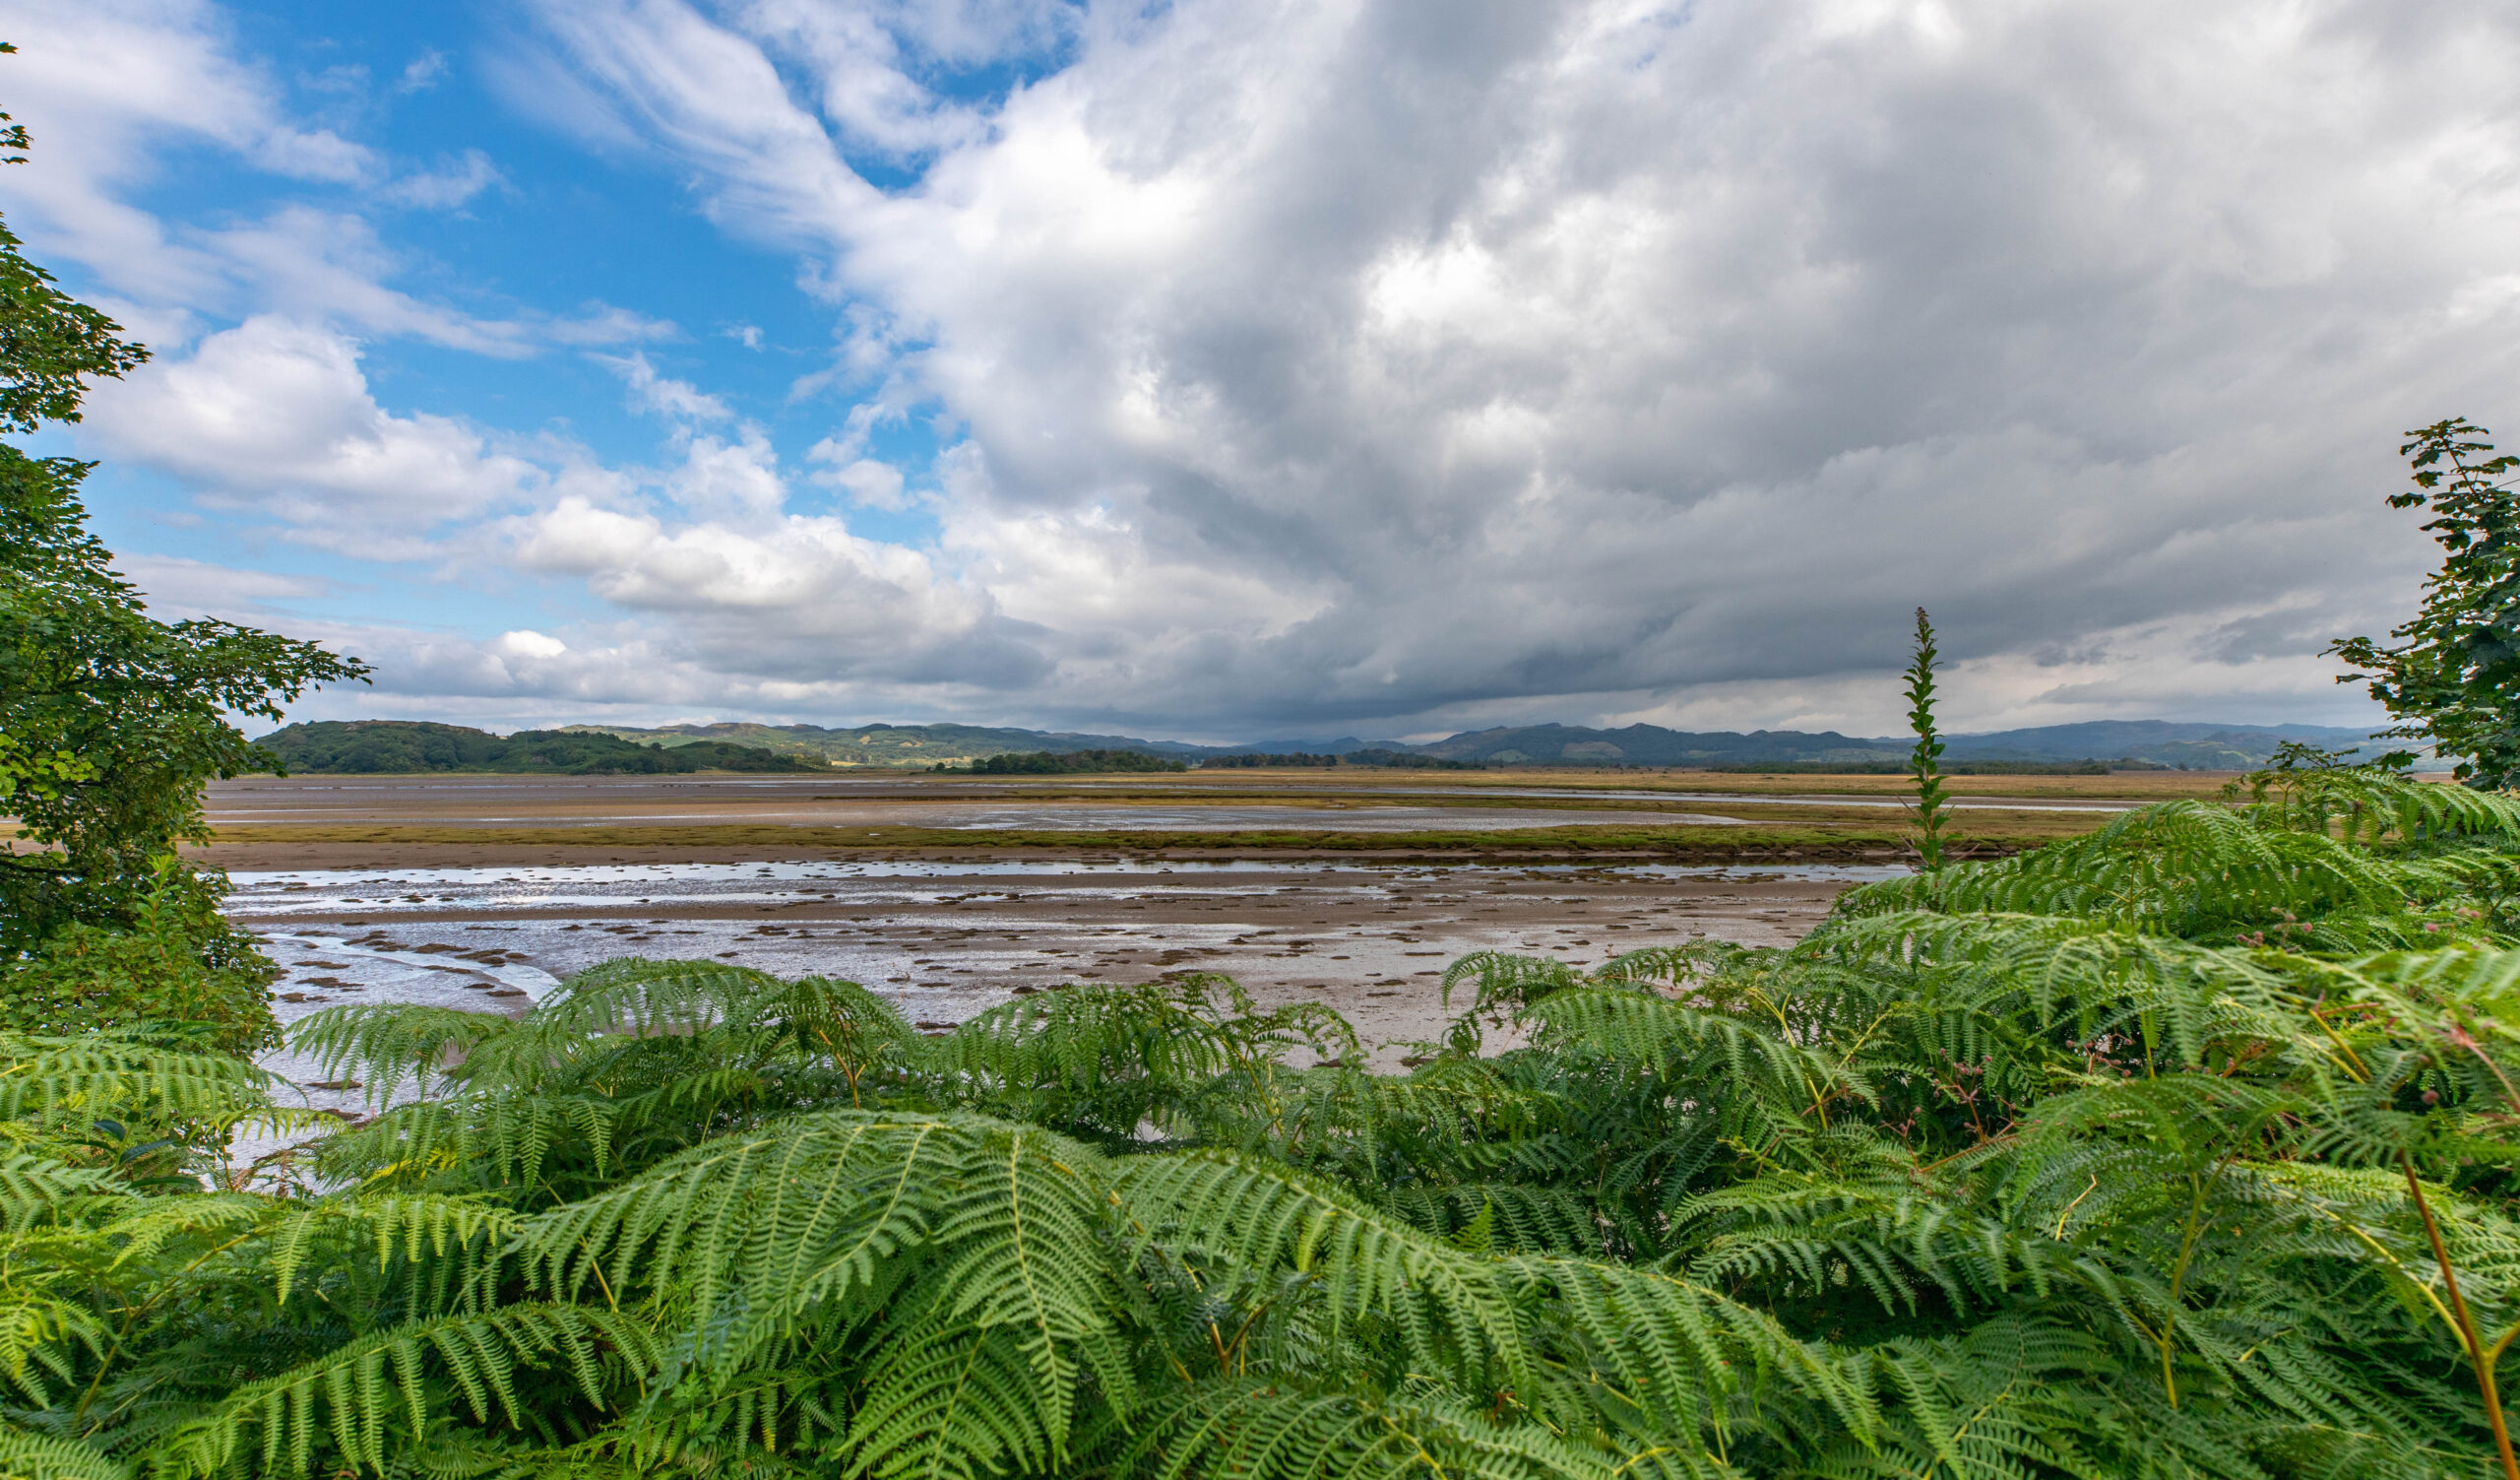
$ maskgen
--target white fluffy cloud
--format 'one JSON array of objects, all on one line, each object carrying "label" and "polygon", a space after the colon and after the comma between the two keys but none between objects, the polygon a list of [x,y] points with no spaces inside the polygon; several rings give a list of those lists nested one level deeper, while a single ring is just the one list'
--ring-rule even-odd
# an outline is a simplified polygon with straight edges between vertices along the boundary
[{"label": "white fluffy cloud", "polygon": [[24,0],[10,9],[6,37],[21,47],[6,72],[8,109],[32,129],[39,147],[8,178],[10,220],[45,259],[77,261],[102,286],[105,305],[142,337],[161,347],[190,340],[201,322],[270,311],[478,353],[520,357],[551,344],[632,344],[672,334],[671,325],[598,303],[573,315],[481,316],[412,295],[389,285],[408,266],[359,214],[296,204],[205,229],[172,225],[129,202],[136,188],[161,178],[169,152],[208,147],[262,174],[313,186],[343,187],[383,207],[429,210],[457,209],[502,180],[495,163],[476,149],[418,165],[292,116],[269,70],[242,58],[227,14],[211,0]]},{"label": "white fluffy cloud", "polygon": [[12,170],[12,217],[40,246],[90,265],[112,291],[149,306],[213,301],[227,290],[227,272],[215,253],[179,240],[157,218],[125,202],[127,188],[156,169],[152,144],[168,136],[210,140],[277,175],[337,183],[373,177],[383,167],[373,152],[324,129],[302,129],[284,116],[267,80],[231,55],[220,11],[207,0],[41,0],[11,8],[8,37],[22,49],[9,69],[10,111],[32,128],[43,146],[32,161]]},{"label": "white fluffy cloud", "polygon": [[726,420],[733,415],[722,400],[705,394],[689,382],[661,375],[643,353],[635,351],[626,355],[598,354],[590,356],[621,376],[629,391],[631,405],[637,410],[685,421],[710,422]]},{"label": "white fluffy cloud", "polygon": [[175,473],[203,488],[212,503],[276,519],[297,539],[372,558],[415,558],[431,551],[430,535],[537,494],[550,480],[544,469],[522,457],[492,447],[483,432],[461,420],[427,414],[393,416],[374,401],[359,366],[357,345],[338,333],[268,315],[207,338],[189,357],[153,362],[122,383],[102,386],[89,398],[88,429],[105,450]]}]

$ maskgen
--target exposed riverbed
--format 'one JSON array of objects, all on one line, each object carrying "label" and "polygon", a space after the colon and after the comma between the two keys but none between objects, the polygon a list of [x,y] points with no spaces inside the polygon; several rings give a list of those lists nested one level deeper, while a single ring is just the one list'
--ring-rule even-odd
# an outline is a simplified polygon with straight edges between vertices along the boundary
[{"label": "exposed riverbed", "polygon": [[[1451,961],[1480,949],[1536,953],[1589,965],[1635,947],[1704,936],[1780,945],[1806,933],[1848,883],[1900,872],[1896,868],[1823,865],[1756,870],[1668,866],[1463,867],[1268,860],[1181,861],[1076,859],[903,860],[250,871],[234,873],[229,915],[265,937],[287,976],[275,987],[284,1023],[343,1001],[419,1001],[519,1013],[565,976],[615,956],[723,960],[790,977],[816,973],[858,981],[892,997],[913,1022],[947,1026],[1019,994],[1080,982],[1138,982],[1177,969],[1224,972],[1263,1001],[1323,1000],[1351,1018],[1385,1068],[1445,1023],[1440,974]],[[272,1065],[303,1084],[322,1076],[283,1055]],[[315,1092],[315,1103],[353,1110],[356,1094]]]}]

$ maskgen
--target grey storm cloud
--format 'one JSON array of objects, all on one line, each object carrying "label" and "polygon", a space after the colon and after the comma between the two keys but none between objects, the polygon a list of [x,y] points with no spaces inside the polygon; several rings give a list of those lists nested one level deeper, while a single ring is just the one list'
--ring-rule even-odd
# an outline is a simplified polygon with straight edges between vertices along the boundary
[{"label": "grey storm cloud", "polygon": [[[1097,6],[1075,20],[1069,64],[1010,97],[981,139],[938,150],[912,190],[834,187],[852,155],[845,120],[814,115],[815,76],[844,63],[794,45],[769,6],[552,6],[556,53],[695,168],[729,225],[831,256],[837,289],[889,314],[894,361],[966,429],[976,475],[951,490],[946,550],[1035,633],[1046,669],[1007,667],[1049,711],[1325,723],[1516,713],[1683,713],[1703,685],[1795,691],[1896,666],[1907,608],[1932,605],[1991,711],[2029,714],[2155,674],[2158,703],[2332,706],[2317,642],[2383,623],[2410,601],[2427,547],[2382,505],[2397,432],[2441,415],[2508,412],[2520,283],[2508,253],[2520,195],[2520,13],[2488,4],[1387,4]],[[1081,576],[1027,542],[1026,526],[1096,512],[1132,568]],[[684,51],[702,31],[724,56],[788,78],[793,100],[726,102]],[[1269,599],[1181,607],[1181,581],[1239,580]]]}]

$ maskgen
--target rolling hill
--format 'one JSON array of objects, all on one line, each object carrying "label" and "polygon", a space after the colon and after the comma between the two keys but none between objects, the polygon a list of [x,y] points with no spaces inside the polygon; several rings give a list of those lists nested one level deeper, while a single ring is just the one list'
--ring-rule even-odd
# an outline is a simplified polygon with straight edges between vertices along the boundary
[{"label": "rolling hill", "polygon": [[254,741],[280,758],[291,772],[311,774],[379,774],[448,772],[578,774],[673,774],[712,770],[758,772],[805,772],[825,769],[807,758],[715,740],[667,748],[604,734],[532,730],[502,737],[478,730],[425,721],[306,722],[289,726]]},{"label": "rolling hill", "polygon": [[675,750],[701,743],[732,743],[835,765],[876,767],[925,767],[941,762],[960,762],[998,754],[1127,749],[1186,759],[1217,752],[1220,747],[1114,736],[955,725],[870,725],[850,729],[831,729],[805,724],[779,726],[748,723],[722,723],[655,728],[586,725],[563,726],[562,733],[605,736]]},{"label": "rolling hill", "polygon": [[[1475,731],[1413,748],[1445,758],[1503,763],[1607,764],[1688,766],[1829,762],[1866,764],[1902,761],[1912,742],[1904,738],[1856,738],[1830,732],[1691,733],[1639,724],[1614,731],[1548,725]],[[2316,726],[2250,726],[2142,721],[2096,722],[1952,737],[1947,740],[1947,760],[2026,761],[2131,760],[2208,770],[2243,769],[2266,762],[2281,741],[2294,740],[2333,749],[2365,745],[2366,730]],[[2366,753],[2377,754],[2386,746],[2370,745]]]},{"label": "rolling hill", "polygon": [[[841,766],[920,767],[1010,753],[1134,750],[1186,760],[1221,754],[1300,751],[1347,754],[1376,748],[1479,764],[1621,765],[1688,767],[1800,763],[1885,764],[1904,759],[1910,740],[1793,731],[1688,733],[1646,724],[1606,730],[1549,724],[1467,732],[1424,744],[1354,739],[1268,741],[1221,746],[1120,736],[954,725],[868,725],[851,729],[727,723],[662,727],[568,726],[563,733],[606,736],[673,750],[706,743],[733,743]],[[2086,723],[1952,737],[1946,753],[1951,760],[2057,762],[2123,759],[2195,769],[2242,769],[2263,763],[2283,740],[2296,740],[2333,749],[2365,744],[2364,730],[2305,725],[2260,726],[2138,721]]]}]

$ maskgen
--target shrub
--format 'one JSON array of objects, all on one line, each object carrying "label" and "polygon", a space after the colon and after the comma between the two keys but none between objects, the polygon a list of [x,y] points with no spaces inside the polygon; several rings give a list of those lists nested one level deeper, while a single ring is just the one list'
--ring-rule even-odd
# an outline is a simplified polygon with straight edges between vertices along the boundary
[{"label": "shrub", "polygon": [[221,1053],[246,1055],[281,1042],[266,990],[280,973],[257,949],[253,937],[225,922],[217,909],[223,882],[216,875],[168,864],[137,902],[127,923],[105,926],[74,923],[61,928],[17,962],[0,962],[0,1029],[21,1034],[62,1035],[93,1031],[155,1030],[188,1036]]}]

